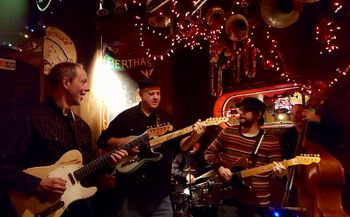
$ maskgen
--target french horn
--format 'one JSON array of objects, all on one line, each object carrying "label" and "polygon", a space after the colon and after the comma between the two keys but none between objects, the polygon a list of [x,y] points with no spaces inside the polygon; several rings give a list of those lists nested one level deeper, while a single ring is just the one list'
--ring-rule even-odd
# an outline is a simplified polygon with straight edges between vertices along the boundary
[{"label": "french horn", "polygon": [[224,18],[225,14],[224,10],[220,7],[219,6],[216,6],[209,8],[206,14],[206,21],[208,25],[211,29],[220,29],[221,27],[224,23]]},{"label": "french horn", "polygon": [[295,0],[262,0],[260,9],[261,15],[264,21],[270,26],[276,28],[285,28],[293,24],[299,19],[300,13],[302,9],[302,3],[294,1]]},{"label": "french horn", "polygon": [[234,14],[230,15],[225,24],[225,30],[230,39],[231,40],[235,42],[244,40],[248,35],[249,27],[248,21],[247,20],[243,15],[239,14]]}]

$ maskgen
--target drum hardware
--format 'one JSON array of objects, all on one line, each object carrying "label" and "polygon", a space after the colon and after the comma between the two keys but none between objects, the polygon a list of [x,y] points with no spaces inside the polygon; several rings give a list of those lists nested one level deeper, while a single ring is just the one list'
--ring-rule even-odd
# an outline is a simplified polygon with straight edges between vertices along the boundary
[{"label": "drum hardware", "polygon": [[187,199],[188,205],[190,208],[193,207],[213,207],[218,206],[221,201],[220,199],[215,196],[221,185],[221,183],[219,183],[215,180],[207,180],[207,181],[194,185],[190,186],[183,191],[184,197],[188,198]]}]

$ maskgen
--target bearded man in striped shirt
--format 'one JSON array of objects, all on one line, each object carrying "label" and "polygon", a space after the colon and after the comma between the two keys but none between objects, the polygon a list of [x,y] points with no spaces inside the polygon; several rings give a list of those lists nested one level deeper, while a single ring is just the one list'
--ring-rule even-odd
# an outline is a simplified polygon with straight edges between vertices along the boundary
[{"label": "bearded man in striped shirt", "polygon": [[[281,160],[281,155],[280,146],[278,140],[275,136],[266,134],[261,127],[264,123],[265,104],[256,98],[251,97],[247,97],[238,104],[240,117],[240,122],[239,126],[231,126],[222,130],[214,141],[210,144],[205,152],[205,158],[208,163],[218,174],[220,180],[229,184],[232,188],[231,192],[226,192],[225,197],[222,198],[222,202],[218,210],[218,217],[268,217],[268,207],[270,203],[269,181],[271,175],[275,174],[280,177],[286,176],[287,170],[281,163],[277,162]],[[244,179],[244,185],[238,188],[237,183],[232,185],[237,178],[233,176],[234,168],[239,168],[238,165],[242,166],[241,162],[248,162],[242,167],[258,167],[270,163],[274,164],[272,172],[255,175]]]}]

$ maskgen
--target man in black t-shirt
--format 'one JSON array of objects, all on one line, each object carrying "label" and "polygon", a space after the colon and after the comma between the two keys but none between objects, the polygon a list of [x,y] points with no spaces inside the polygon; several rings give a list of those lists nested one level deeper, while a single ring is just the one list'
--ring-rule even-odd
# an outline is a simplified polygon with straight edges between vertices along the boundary
[{"label": "man in black t-shirt", "polygon": [[[205,130],[204,126],[199,122],[194,124],[192,134],[179,140],[171,140],[153,150],[162,154],[162,159],[155,161],[147,161],[134,171],[129,173],[117,173],[116,177],[117,181],[117,186],[119,210],[118,214],[122,217],[129,216],[142,217],[154,215],[168,217],[174,216],[169,196],[171,192],[171,167],[173,152],[184,151],[188,150],[201,137]],[[163,123],[168,123],[173,124],[170,114],[158,108],[161,98],[161,88],[162,84],[157,80],[146,78],[138,82],[141,101],[139,104],[120,113],[109,125],[107,129],[103,131],[97,142],[100,148],[109,150],[129,142],[137,136],[141,134],[150,126],[154,126]],[[139,151],[139,156],[150,151],[146,146],[140,146]]]}]

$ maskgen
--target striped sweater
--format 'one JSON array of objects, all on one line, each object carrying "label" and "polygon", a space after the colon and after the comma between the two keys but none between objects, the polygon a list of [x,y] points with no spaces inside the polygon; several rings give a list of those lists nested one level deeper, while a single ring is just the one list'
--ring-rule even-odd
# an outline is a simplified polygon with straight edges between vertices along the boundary
[{"label": "striped sweater", "polygon": [[[248,159],[255,147],[257,137],[246,137],[242,135],[237,127],[227,127],[221,131],[216,139],[210,144],[205,152],[205,158],[209,165],[216,169],[222,166],[230,168],[240,159],[244,158]],[[265,173],[243,179],[246,183],[252,187],[252,191],[241,192],[232,198],[230,199],[240,204],[267,207],[270,203],[269,181],[271,173]],[[280,146],[276,137],[272,135],[266,134],[265,135],[261,144],[256,161],[255,167],[261,166],[272,162],[281,160],[280,150]]]}]

